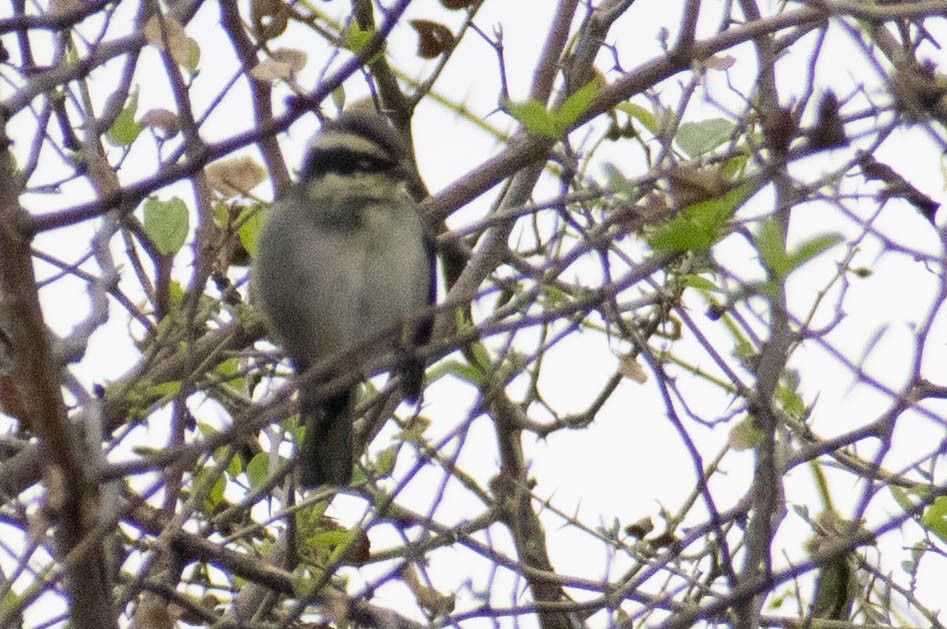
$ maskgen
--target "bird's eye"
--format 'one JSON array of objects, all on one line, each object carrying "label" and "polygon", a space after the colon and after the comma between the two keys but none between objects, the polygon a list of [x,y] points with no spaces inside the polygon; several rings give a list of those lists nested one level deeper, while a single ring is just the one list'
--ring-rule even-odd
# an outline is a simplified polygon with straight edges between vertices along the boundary
[{"label": "bird's eye", "polygon": [[336,148],[317,151],[310,155],[306,175],[312,177],[328,173],[334,173],[346,176],[361,173],[377,173],[389,170],[396,165],[392,162],[382,158],[344,148]]},{"label": "bird's eye", "polygon": [[372,172],[379,171],[382,167],[380,160],[367,157],[362,157],[357,160],[355,171]]}]

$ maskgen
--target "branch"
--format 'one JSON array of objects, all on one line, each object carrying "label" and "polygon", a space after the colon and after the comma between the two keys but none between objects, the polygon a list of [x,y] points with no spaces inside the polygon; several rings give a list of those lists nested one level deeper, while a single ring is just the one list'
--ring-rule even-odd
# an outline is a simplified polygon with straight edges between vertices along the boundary
[{"label": "branch", "polygon": [[[69,421],[60,391],[59,367],[51,350],[49,336],[40,307],[31,256],[27,213],[18,205],[19,188],[14,163],[6,137],[0,137],[0,180],[7,184],[0,186],[0,280],[0,332],[5,340],[12,364],[13,387],[25,416],[20,418],[23,425],[38,436],[46,461],[47,512],[56,524],[57,554],[64,559],[95,526],[98,516],[99,495],[96,474],[86,463],[89,459]],[[101,543],[96,543],[65,566],[65,586],[71,600],[71,617],[73,625],[79,629],[116,626],[116,616],[111,604],[111,593],[105,578],[104,550]]]}]

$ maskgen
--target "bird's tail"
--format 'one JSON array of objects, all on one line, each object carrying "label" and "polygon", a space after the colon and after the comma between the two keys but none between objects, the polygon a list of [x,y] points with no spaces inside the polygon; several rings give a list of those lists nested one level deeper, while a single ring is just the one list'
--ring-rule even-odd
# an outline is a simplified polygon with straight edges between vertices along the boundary
[{"label": "bird's tail", "polygon": [[326,399],[314,400],[303,390],[301,394],[301,414],[306,420],[306,432],[300,451],[300,483],[303,488],[312,488],[327,484],[342,486],[348,485],[352,480],[353,457],[353,444],[352,391],[346,391]]},{"label": "bird's tail", "polygon": [[[406,400],[412,403],[417,401],[423,388],[425,371],[425,363],[423,359],[409,353],[403,359],[400,370],[401,380],[401,388]],[[428,343],[433,332],[434,320],[433,316],[425,316],[416,326],[411,337],[412,350]],[[430,303],[434,303],[436,296],[435,288],[431,290]]]}]

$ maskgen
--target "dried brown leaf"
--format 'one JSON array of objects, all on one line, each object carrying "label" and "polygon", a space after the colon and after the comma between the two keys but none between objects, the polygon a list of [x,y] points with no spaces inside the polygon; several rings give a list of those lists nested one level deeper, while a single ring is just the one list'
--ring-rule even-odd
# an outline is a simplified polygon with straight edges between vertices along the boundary
[{"label": "dried brown leaf", "polygon": [[184,28],[179,22],[168,16],[153,15],[145,25],[144,30],[146,41],[157,49],[168,52],[177,64],[186,66],[190,58],[190,51],[191,47]]},{"label": "dried brown leaf", "polygon": [[648,378],[647,374],[640,364],[633,357],[625,355],[620,358],[619,371],[622,376],[640,384],[646,382]]},{"label": "dried brown leaf", "polygon": [[142,117],[138,123],[143,127],[148,127],[161,131],[163,138],[170,138],[180,132],[180,120],[177,114],[161,107],[147,111]]},{"label": "dried brown leaf", "polygon": [[419,38],[418,47],[418,55],[423,58],[428,59],[432,59],[447,51],[454,46],[455,39],[453,33],[444,25],[436,22],[416,19],[409,22],[417,33]]},{"label": "dried brown leaf", "polygon": [[290,7],[281,0],[253,0],[251,4],[251,19],[255,33],[263,40],[270,40],[280,35],[286,30],[291,12]]},{"label": "dried brown leaf", "polygon": [[247,193],[264,179],[267,171],[252,158],[248,156],[242,156],[216,162],[210,165],[205,169],[208,185],[225,197],[233,197]]}]

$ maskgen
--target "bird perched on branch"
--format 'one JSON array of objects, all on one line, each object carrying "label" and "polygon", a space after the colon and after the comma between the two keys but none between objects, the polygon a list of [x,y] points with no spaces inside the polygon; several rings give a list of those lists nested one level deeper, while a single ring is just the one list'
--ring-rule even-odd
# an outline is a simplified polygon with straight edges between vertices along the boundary
[{"label": "bird perched on branch", "polygon": [[[293,362],[298,375],[329,359],[352,352],[374,337],[384,336],[383,347],[364,348],[366,352],[395,353],[404,396],[413,402],[421,392],[424,364],[411,349],[429,341],[432,325],[429,307],[435,300],[434,252],[416,201],[422,188],[409,146],[383,116],[361,112],[352,112],[326,123],[311,144],[299,182],[272,207],[258,243],[254,282],[260,303],[276,339]],[[304,379],[300,385],[300,412],[306,423],[306,433],[299,453],[301,486],[309,488],[325,484],[346,485],[352,480],[354,388],[321,396],[318,382]]]}]

